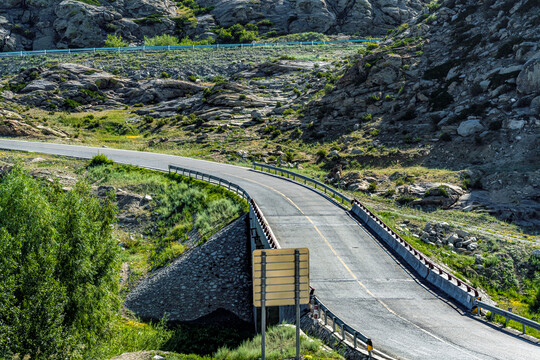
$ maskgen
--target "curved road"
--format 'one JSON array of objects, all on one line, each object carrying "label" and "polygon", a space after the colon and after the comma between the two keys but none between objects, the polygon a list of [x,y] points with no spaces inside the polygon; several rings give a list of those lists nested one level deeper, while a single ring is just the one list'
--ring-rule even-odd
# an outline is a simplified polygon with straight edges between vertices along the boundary
[{"label": "curved road", "polygon": [[497,329],[468,315],[448,301],[426,287],[420,282],[375,240],[348,212],[311,190],[288,181],[240,167],[193,159],[153,153],[20,141],[0,140],[0,148],[88,158],[100,152],[118,162],[165,170],[172,164],[217,175],[236,183],[248,191],[259,205],[282,247],[309,247],[311,255],[311,281],[318,297],[343,320],[372,339],[376,349],[399,359],[520,359],[525,360],[540,359],[540,342],[533,342]]}]

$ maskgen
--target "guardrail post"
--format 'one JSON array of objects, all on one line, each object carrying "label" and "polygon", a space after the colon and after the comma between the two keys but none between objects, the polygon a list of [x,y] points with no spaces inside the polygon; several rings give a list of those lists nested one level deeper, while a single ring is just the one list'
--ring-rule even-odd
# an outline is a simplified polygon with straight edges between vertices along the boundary
[{"label": "guardrail post", "polygon": [[345,336],[346,338],[345,331],[345,324],[343,323],[341,327],[342,333],[342,340],[345,341]]},{"label": "guardrail post", "polygon": [[525,334],[526,334],[526,328],[525,324],[522,324],[522,333]]},{"label": "guardrail post", "polygon": [[337,332],[336,331],[336,320],[335,315],[333,318],[332,316],[332,321],[333,321],[332,325],[333,333]]},{"label": "guardrail post", "polygon": [[[504,327],[507,327],[509,322],[509,318],[510,317],[506,316],[505,325]],[[509,312],[512,312],[512,308],[510,306],[508,309]]]},{"label": "guardrail post", "polygon": [[356,331],[354,332],[353,345],[354,349],[358,348],[357,347],[357,333]]},{"label": "guardrail post", "polygon": [[327,310],[325,310],[324,313],[324,325],[327,326],[328,322],[328,317]]}]

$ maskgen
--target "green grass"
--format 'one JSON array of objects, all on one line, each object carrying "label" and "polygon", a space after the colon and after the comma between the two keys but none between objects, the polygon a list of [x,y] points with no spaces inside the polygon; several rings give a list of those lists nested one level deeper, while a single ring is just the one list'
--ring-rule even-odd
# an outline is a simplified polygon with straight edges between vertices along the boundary
[{"label": "green grass", "polygon": [[[86,180],[91,184],[112,186],[140,194],[152,194],[153,213],[157,216],[153,220],[154,225],[145,238],[124,239],[129,261],[135,263],[134,267],[139,271],[143,271],[147,267],[154,269],[165,265],[183,253],[186,248],[184,243],[188,242],[193,235],[191,231],[195,229],[198,242],[202,242],[225,225],[247,211],[247,204],[240,198],[222,188],[200,181],[182,177],[174,174],[164,174],[128,165],[103,164],[78,170],[80,174],[84,172]],[[147,258],[140,254],[148,254]]]},{"label": "green grass", "polygon": [[[296,331],[294,326],[281,325],[269,328],[266,333],[266,347],[265,354],[267,359],[287,359],[294,358],[296,353],[296,347],[295,343],[296,335]],[[257,335],[256,337],[243,343],[238,348],[232,349],[224,347],[218,350],[214,355],[214,359],[239,360],[256,360],[261,358],[261,336]],[[302,336],[301,339],[300,351],[304,358],[327,359],[342,359],[341,355],[334,351],[326,350],[322,348],[322,341]]]}]

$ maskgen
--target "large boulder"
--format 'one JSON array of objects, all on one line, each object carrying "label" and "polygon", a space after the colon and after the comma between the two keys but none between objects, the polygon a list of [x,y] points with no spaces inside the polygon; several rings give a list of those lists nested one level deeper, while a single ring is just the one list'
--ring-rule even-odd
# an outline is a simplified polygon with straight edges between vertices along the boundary
[{"label": "large boulder", "polygon": [[458,134],[463,137],[466,137],[475,134],[484,130],[484,126],[481,124],[480,120],[475,119],[471,120],[463,121],[459,126],[457,130]]},{"label": "large boulder", "polygon": [[88,4],[74,0],[64,0],[57,6],[55,12],[57,17],[53,25],[55,30],[59,35],[61,41],[58,47],[78,47],[82,48],[95,47],[103,46],[103,40],[106,36],[106,26],[111,26],[115,20],[119,20],[123,17],[117,12],[107,8]]},{"label": "large boulder", "polygon": [[172,16],[177,16],[177,8],[174,1],[168,0],[116,0],[114,3],[116,7],[123,9],[124,15],[132,17],[143,17],[151,15],[158,14]]},{"label": "large boulder", "polygon": [[523,94],[535,94],[540,93],[540,58],[535,58],[530,60],[526,63],[521,71],[518,76],[516,82],[518,91]]}]

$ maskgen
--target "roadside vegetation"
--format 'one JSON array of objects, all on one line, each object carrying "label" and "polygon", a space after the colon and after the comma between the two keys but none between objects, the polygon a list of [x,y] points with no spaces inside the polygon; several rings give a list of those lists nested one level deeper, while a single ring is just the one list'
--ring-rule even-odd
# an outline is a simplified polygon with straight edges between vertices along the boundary
[{"label": "roadside vegetation", "polygon": [[92,196],[87,185],[79,182],[72,191],[64,193],[59,186],[44,186],[38,181],[32,178],[19,166],[15,166],[12,171],[0,180],[0,310],[0,357],[11,354],[30,355],[34,358],[53,358],[63,354],[72,354],[73,358],[83,358],[88,349],[97,346],[108,335],[106,329],[120,307],[119,286],[119,249],[113,236],[111,225],[115,222],[115,207],[112,196],[108,196],[100,201]]},{"label": "roadside vegetation", "polygon": [[[141,276],[151,270],[165,265],[188,249],[205,241],[209,236],[246,211],[246,205],[242,199],[215,186],[178,176],[158,173],[134,167],[115,164],[104,155],[97,155],[89,162],[48,156],[38,157],[24,153],[2,152],[0,156],[0,165],[15,164],[12,170],[0,178],[0,301],[0,358],[17,354],[22,358],[28,353],[35,360],[68,355],[70,359],[106,359],[124,352],[157,349],[182,353],[210,354],[223,345],[234,347],[251,334],[223,329],[183,325],[172,328],[166,327],[166,317],[160,324],[144,324],[120,310],[122,299]],[[125,208],[124,201],[131,199],[139,200],[138,193],[149,195],[146,210],[138,206]],[[139,215],[137,226],[121,223],[119,216]],[[127,269],[129,279],[124,278]],[[121,278],[120,265],[124,270]]]},{"label": "roadside vegetation", "polygon": [[[174,229],[174,218],[181,224],[188,212],[174,211],[187,206],[193,214],[206,213],[208,217],[205,221],[212,226],[212,232],[221,227],[226,216],[233,217],[245,209],[241,206],[235,208],[236,214],[227,213],[226,207],[216,206],[220,214],[212,213],[213,203],[221,204],[223,200],[239,202],[236,198],[199,182],[192,182],[132,167],[117,165],[101,154],[88,162],[43,155],[39,157],[25,153],[1,152],[0,165],[16,164],[0,178],[0,253],[0,358],[15,358],[48,359],[61,357],[67,359],[107,359],[131,351],[138,360],[158,354],[168,360],[231,359],[256,359],[260,357],[260,336],[252,337],[252,333],[207,326],[183,325],[168,327],[164,317],[160,323],[143,323],[120,309],[126,284],[121,285],[120,264],[127,261],[136,261],[137,254],[147,254],[159,236],[141,236],[144,245],[129,246],[121,243],[118,226],[113,226],[117,215],[123,209],[115,204],[114,187],[154,194],[154,201],[164,203],[155,210],[163,216],[163,226]],[[271,360],[292,356],[295,350],[295,329],[290,326],[269,327],[267,334],[267,355]],[[320,341],[302,336],[302,350],[304,358],[343,359],[339,354],[324,347]],[[106,195],[94,196],[96,180],[108,190]],[[73,186],[66,187],[68,179]],[[173,211],[179,217],[170,216]],[[186,198],[178,201],[176,197]]]}]

